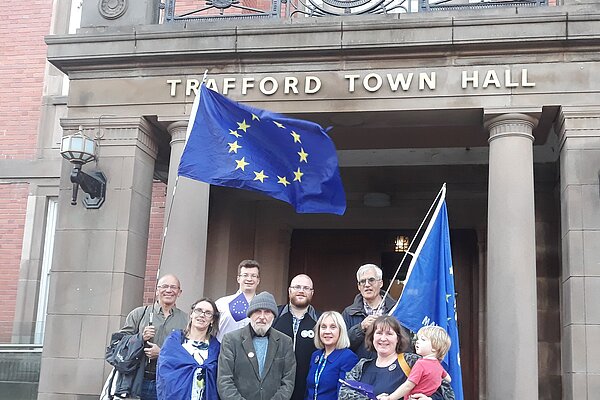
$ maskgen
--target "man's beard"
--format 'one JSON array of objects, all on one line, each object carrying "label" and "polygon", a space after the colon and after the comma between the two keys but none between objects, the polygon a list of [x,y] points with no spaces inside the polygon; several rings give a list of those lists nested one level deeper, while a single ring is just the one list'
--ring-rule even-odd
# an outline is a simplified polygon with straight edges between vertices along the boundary
[{"label": "man's beard", "polygon": [[290,300],[291,304],[295,306],[296,307],[302,308],[307,307],[310,303],[311,299],[307,296],[302,299],[298,299],[296,296],[292,296]]},{"label": "man's beard", "polygon": [[266,325],[259,325],[252,320],[251,319],[250,323],[257,336],[265,336],[265,335],[271,326],[273,321],[269,322],[268,321]]}]

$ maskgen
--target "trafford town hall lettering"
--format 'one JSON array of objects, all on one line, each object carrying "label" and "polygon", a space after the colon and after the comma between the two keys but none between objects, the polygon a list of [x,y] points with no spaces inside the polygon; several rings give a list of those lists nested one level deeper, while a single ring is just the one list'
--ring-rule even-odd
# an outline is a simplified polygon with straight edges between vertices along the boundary
[{"label": "trafford town hall lettering", "polygon": [[[244,96],[253,92],[258,92],[264,95],[269,96],[276,94],[293,95],[305,94],[309,95],[317,93],[327,85],[342,85],[351,94],[360,91],[364,93],[373,93],[383,90],[400,93],[412,91],[421,92],[434,91],[438,88],[439,73],[435,71],[416,71],[412,72],[386,72],[342,73],[335,75],[271,76],[256,77],[248,76],[208,78],[205,86],[225,95],[234,92]],[[446,85],[455,84],[464,90],[484,90],[488,88],[532,88],[537,84],[529,78],[528,69],[518,69],[460,70],[454,78],[451,70],[444,80]],[[196,94],[200,84],[199,79],[166,79],[172,98],[184,91],[186,96]]]}]

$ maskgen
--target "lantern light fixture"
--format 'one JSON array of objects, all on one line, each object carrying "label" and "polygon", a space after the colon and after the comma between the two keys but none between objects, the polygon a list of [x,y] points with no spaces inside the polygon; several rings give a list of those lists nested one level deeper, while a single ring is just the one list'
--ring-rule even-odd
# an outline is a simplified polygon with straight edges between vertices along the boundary
[{"label": "lantern light fixture", "polygon": [[76,206],[77,202],[77,197],[79,186],[86,194],[82,204],[89,209],[98,209],[104,203],[106,188],[106,178],[103,173],[99,171],[91,172],[88,174],[82,171],[82,166],[87,163],[97,159],[96,150],[96,144],[95,140],[89,138],[82,133],[84,127],[80,126],[78,132],[73,135],[67,135],[62,138],[60,152],[63,157],[73,164],[73,169],[69,178],[73,184],[73,188],[71,204]]}]

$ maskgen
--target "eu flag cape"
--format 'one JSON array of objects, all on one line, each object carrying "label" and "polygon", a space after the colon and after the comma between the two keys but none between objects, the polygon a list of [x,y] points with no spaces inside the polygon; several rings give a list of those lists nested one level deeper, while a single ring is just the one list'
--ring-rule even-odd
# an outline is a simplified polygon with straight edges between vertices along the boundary
[{"label": "eu flag cape", "polygon": [[442,364],[451,377],[451,385],[455,393],[456,400],[463,400],[462,379],[456,309],[456,302],[447,212],[444,187],[436,208],[422,239],[415,252],[408,270],[404,288],[399,300],[391,312],[403,325],[416,333],[421,327],[429,325],[438,325],[447,331],[452,341],[450,349]]},{"label": "eu flag cape", "polygon": [[323,128],[316,123],[292,118],[237,103],[202,85],[190,119],[188,130],[189,135],[179,166],[179,175],[211,184],[256,191],[292,204],[298,213],[330,213],[342,215],[346,207],[345,194],[340,176],[335,146]]}]

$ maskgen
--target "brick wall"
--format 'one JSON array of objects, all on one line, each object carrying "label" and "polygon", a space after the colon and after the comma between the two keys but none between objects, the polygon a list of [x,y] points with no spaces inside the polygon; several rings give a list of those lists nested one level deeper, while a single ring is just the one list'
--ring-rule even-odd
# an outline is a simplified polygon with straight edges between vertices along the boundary
[{"label": "brick wall", "polygon": [[[40,118],[46,58],[46,47],[43,36],[49,33],[53,1],[49,0],[31,0],[6,4],[0,10],[0,159],[33,159],[36,153],[37,133]],[[14,317],[17,285],[20,267],[22,246],[28,191],[28,183],[1,183],[0,189],[0,302],[3,311],[0,317],[0,343],[10,342]]]},{"label": "brick wall", "polygon": [[53,0],[31,0],[27,1],[10,2],[2,7],[0,13],[0,53],[1,57],[0,68],[0,158],[9,159],[30,159],[36,154],[37,131],[39,120],[45,68],[46,48],[43,37],[49,33]]},{"label": "brick wall", "polygon": [[147,258],[145,282],[144,295],[144,304],[151,304],[154,298],[156,283],[156,275],[158,267],[162,240],[164,221],[166,198],[166,185],[160,182],[155,182],[153,186],[149,233],[147,253]]},{"label": "brick wall", "polygon": [[11,339],[16,301],[17,283],[19,275],[21,256],[28,192],[28,184],[24,183],[0,185],[0,304],[2,304],[2,313],[0,313],[0,343],[10,343]]}]

